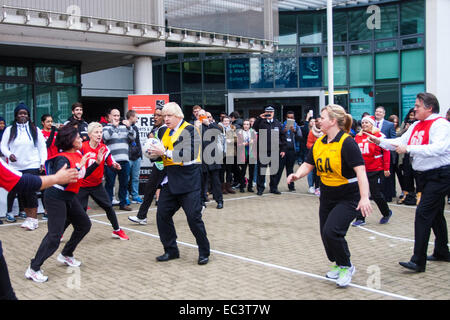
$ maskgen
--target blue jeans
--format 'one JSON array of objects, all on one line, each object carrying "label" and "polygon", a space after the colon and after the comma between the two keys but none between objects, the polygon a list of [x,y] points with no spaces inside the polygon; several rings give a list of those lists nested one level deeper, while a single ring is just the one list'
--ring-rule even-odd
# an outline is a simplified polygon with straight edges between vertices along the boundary
[{"label": "blue jeans", "polygon": [[[136,159],[138,160],[131,160],[129,161],[130,167],[130,175],[131,193],[132,199],[138,198],[139,194],[139,178],[141,163],[141,158]],[[128,196],[128,191],[127,194]]]},{"label": "blue jeans", "polygon": [[130,173],[130,165],[128,161],[119,161],[120,167],[121,165],[121,170],[118,171],[114,169],[112,169],[105,165],[105,178],[106,182],[105,184],[105,188],[112,202],[114,185],[115,183],[116,175],[118,175],[119,181],[119,190],[118,194],[120,202],[120,207],[123,207],[127,205],[127,200],[126,202],[127,194],[127,190]]}]

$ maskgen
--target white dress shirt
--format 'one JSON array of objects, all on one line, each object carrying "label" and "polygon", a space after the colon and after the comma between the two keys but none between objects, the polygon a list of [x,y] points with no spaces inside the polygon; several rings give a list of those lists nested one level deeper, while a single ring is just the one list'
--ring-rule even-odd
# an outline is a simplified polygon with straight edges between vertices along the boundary
[{"label": "white dress shirt", "polygon": [[[419,122],[419,121],[414,122],[404,134],[400,137],[392,139],[380,139],[380,147],[390,150],[395,150],[396,145],[406,145],[406,148],[412,159],[412,166],[415,171],[425,171],[442,167],[450,164],[450,122],[443,118],[435,121],[432,125],[429,132],[429,144],[425,145],[408,145],[409,140],[414,128]],[[432,120],[441,116],[438,114],[431,114],[426,120]]]}]

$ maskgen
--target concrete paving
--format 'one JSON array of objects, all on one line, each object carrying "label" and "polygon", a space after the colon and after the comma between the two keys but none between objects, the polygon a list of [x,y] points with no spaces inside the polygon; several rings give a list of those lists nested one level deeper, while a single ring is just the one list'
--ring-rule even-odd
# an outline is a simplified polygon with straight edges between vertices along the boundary
[{"label": "concrete paving", "polygon": [[[197,265],[198,251],[182,210],[174,216],[181,258],[167,262],[156,262],[155,257],[163,253],[163,249],[159,239],[155,219],[156,208],[153,202],[149,212],[147,225],[136,225],[128,220],[126,216],[137,214],[138,204],[132,204],[133,212],[116,211],[120,225],[130,237],[129,242],[111,238],[112,228],[103,211],[90,201],[92,209],[87,211],[92,221],[92,229],[76,250],[74,256],[83,262],[80,268],[68,268],[55,260],[59,250],[45,262],[42,268],[50,280],[45,283],[35,283],[24,277],[25,270],[47,231],[47,222],[41,221],[36,231],[26,231],[17,223],[0,225],[0,234],[13,286],[18,298],[24,300],[149,300],[364,300],[400,300],[405,299],[450,300],[450,264],[443,262],[428,262],[426,273],[412,273],[398,265],[398,261],[408,261],[412,254],[414,242],[414,207],[389,203],[394,215],[387,225],[379,225],[380,213],[373,202],[374,211],[363,227],[350,227],[347,238],[356,270],[351,285],[340,290],[333,281],[324,277],[331,264],[327,259],[319,234],[318,197],[307,193],[306,179],[296,182],[296,193],[288,192],[284,177],[280,187],[281,195],[266,193],[262,196],[247,192],[225,195],[224,209],[217,211],[215,202],[210,202],[203,215],[212,250],[209,264],[202,266]],[[68,227],[61,246],[68,240],[72,228]],[[432,253],[434,238],[432,234],[428,251]],[[447,204],[445,213],[448,224],[450,210]]]}]

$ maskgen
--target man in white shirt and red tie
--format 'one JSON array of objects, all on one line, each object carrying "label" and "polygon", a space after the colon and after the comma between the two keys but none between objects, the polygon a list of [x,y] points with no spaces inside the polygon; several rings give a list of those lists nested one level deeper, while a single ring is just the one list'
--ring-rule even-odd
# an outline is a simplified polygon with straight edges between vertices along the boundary
[{"label": "man in white shirt and red tie", "polygon": [[[422,199],[416,209],[415,222],[415,238],[414,253],[409,262],[399,262],[402,267],[418,272],[425,272],[426,261],[445,261],[450,262],[450,254],[448,246],[448,236],[447,225],[444,215],[445,197],[450,190],[450,137],[450,123],[444,118],[439,115],[439,103],[436,97],[430,93],[419,93],[416,97],[414,110],[417,121],[399,138],[391,139],[380,139],[373,136],[369,139],[383,148],[394,150],[400,154],[409,152],[412,158],[412,168],[419,172],[419,181],[423,187]],[[427,248],[432,228],[435,235],[435,242],[433,254],[427,257]]]}]

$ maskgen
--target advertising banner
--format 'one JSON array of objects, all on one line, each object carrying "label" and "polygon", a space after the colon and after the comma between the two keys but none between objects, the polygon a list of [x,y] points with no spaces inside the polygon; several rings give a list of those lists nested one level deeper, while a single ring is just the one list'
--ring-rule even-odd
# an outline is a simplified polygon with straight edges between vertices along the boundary
[{"label": "advertising banner", "polygon": [[[140,136],[140,142],[142,147],[146,143],[148,135],[152,130],[154,123],[154,115],[156,106],[162,106],[169,102],[169,94],[157,94],[155,95],[128,95],[128,109],[136,111],[139,118],[136,124],[139,130]],[[139,194],[143,194],[143,189],[150,173],[152,169],[152,164],[147,157],[143,157],[140,170],[139,187]]]}]

